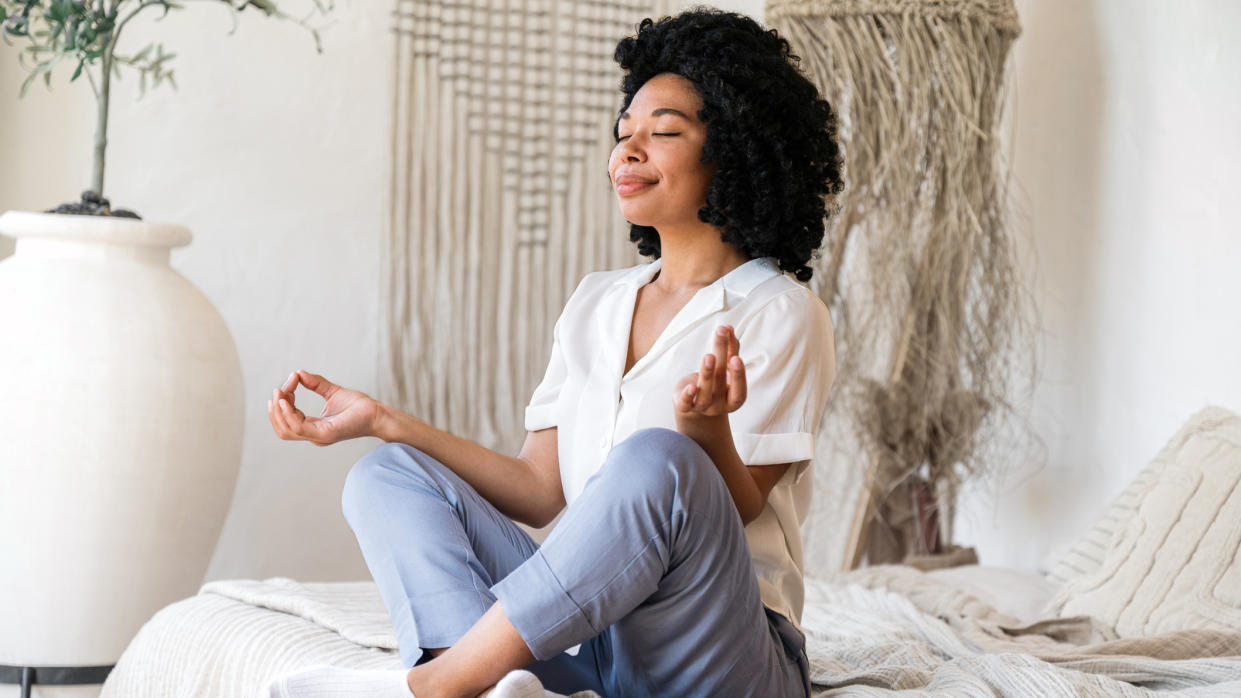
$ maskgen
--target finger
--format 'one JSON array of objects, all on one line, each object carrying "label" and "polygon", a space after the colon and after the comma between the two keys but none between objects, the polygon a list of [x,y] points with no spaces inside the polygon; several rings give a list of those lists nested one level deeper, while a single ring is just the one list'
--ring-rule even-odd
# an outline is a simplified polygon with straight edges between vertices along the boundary
[{"label": "finger", "polygon": [[304,413],[294,407],[284,398],[279,401],[281,407],[283,416],[288,427],[292,435],[297,438],[304,440],[313,440],[313,434],[305,428],[306,418]]},{"label": "finger", "polygon": [[283,385],[282,386],[274,389],[273,392],[273,402],[275,407],[279,407],[278,401],[282,398],[288,400],[291,405],[295,405],[295,392],[292,390],[286,390]]},{"label": "finger", "polygon": [[694,396],[696,389],[695,383],[690,383],[679,389],[674,396],[674,404],[678,411],[683,412],[689,412],[693,410],[694,404]]},{"label": "finger", "polygon": [[288,393],[292,393],[298,385],[298,372],[296,371],[291,373],[280,389],[284,392]]},{"label": "finger", "polygon": [[[731,366],[732,357],[739,355],[739,341],[736,336],[735,331],[730,327],[729,337],[728,360],[728,365]],[[731,387],[732,371],[726,372],[728,379],[728,383]]]},{"label": "finger", "polygon": [[283,425],[278,422],[276,417],[275,404],[270,398],[267,403],[268,409],[268,417],[274,432],[279,436],[282,436]]},{"label": "finger", "polygon": [[271,406],[271,412],[273,424],[280,438],[287,440],[292,438],[292,434],[284,417],[283,411],[280,406],[280,402],[282,399],[279,389],[273,389],[273,398],[269,402]]},{"label": "finger", "polygon": [[719,326],[716,331],[713,349],[715,359],[714,363],[719,369],[716,374],[713,386],[716,392],[722,393],[725,389],[726,371],[731,330],[730,326]]},{"label": "finger", "polygon": [[727,408],[729,412],[735,411],[745,402],[747,391],[747,385],[744,364],[739,355],[734,355],[730,358],[729,367],[730,384],[727,396]]},{"label": "finger", "polygon": [[320,446],[329,444],[324,438],[325,426],[331,423],[319,418],[306,416],[303,412],[284,402],[287,420],[296,437]]},{"label": "finger", "polygon": [[716,381],[716,369],[715,354],[706,354],[703,359],[698,382],[697,383],[698,388],[697,395],[695,399],[695,406],[702,407],[710,405],[714,397],[714,389]]},{"label": "finger", "polygon": [[295,372],[307,388],[326,398],[330,398],[337,388],[337,386],[320,375],[314,374],[301,370]]}]

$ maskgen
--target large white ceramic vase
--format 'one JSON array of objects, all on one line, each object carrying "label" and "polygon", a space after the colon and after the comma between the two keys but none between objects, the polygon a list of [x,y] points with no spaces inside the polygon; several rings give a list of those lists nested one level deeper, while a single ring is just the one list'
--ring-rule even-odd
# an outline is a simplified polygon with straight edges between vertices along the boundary
[{"label": "large white ceramic vase", "polygon": [[0,215],[0,233],[16,238],[16,252],[0,265],[0,664],[20,666],[90,666],[114,664],[142,624],[161,607],[196,593],[202,582],[231,500],[239,468],[243,428],[243,384],[236,346],[220,314],[198,289],[169,265],[170,249],[190,244],[192,235],[184,226],[107,217],[10,212]]}]

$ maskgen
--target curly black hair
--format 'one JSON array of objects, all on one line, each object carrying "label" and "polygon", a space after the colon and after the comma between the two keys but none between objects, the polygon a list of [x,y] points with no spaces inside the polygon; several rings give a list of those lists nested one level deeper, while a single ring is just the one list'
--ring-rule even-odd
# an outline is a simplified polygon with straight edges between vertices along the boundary
[{"label": "curly black hair", "polygon": [[[769,256],[777,258],[779,267],[805,283],[814,272],[807,264],[823,241],[829,198],[843,189],[835,113],[810,81],[798,70],[799,57],[792,54],[790,44],[773,30],[765,30],[749,16],[707,8],[696,8],[658,21],[643,19],[635,35],[620,40],[614,56],[625,73],[620,85],[624,96],[620,114],[627,110],[638,90],[653,76],[672,72],[692,82],[704,104],[697,117],[708,126],[701,161],[718,164],[698,219],[722,229],[722,240],[738,247],[751,258]],[[631,225],[630,238],[643,256],[660,257],[660,240],[654,227]],[[613,136],[619,136],[619,113]]]}]

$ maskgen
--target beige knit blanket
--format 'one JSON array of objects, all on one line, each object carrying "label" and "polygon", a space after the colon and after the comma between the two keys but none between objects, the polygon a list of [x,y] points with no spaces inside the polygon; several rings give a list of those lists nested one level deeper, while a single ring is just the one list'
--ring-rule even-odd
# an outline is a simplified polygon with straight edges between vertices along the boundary
[{"label": "beige knit blanket", "polygon": [[[1241,696],[1241,635],[1195,630],[1138,639],[1116,640],[1109,630],[1086,618],[1050,620],[1029,625],[1002,613],[947,582],[906,567],[888,566],[860,570],[828,579],[807,579],[807,599],[803,619],[816,696],[926,695],[963,696],[1142,696],[1159,694],[1183,696]],[[160,610],[139,632],[106,682],[101,696],[251,697],[275,673],[321,662],[352,668],[401,668],[391,625],[373,582],[303,583],[276,577],[268,580],[232,580],[207,583],[197,595]]]},{"label": "beige knit blanket", "polygon": [[1141,696],[1174,694],[1180,696],[1241,696],[1241,634],[1201,630],[1183,631],[1142,638],[1120,639],[1108,628],[1086,616],[1026,623],[1000,612],[971,595],[920,571],[903,566],[881,566],[848,572],[828,580],[809,580],[803,621],[811,663],[816,696],[890,695],[892,690],[911,690],[920,695],[985,696]]}]

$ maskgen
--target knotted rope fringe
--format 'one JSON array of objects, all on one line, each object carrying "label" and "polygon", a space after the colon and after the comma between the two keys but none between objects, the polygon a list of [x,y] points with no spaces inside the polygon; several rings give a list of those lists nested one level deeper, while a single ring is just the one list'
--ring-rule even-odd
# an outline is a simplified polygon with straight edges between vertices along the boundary
[{"label": "knotted rope fringe", "polygon": [[589,271],[632,265],[640,261],[618,209],[606,173],[612,122],[620,103],[620,72],[612,57],[617,41],[635,31],[638,20],[665,10],[664,3],[633,0],[398,0],[394,14],[396,45],[390,212],[384,243],[387,258],[382,279],[380,399],[438,427],[501,451],[515,453],[524,436],[524,407],[548,363],[554,321],[579,280]]},{"label": "knotted rope fringe", "polygon": [[[790,41],[808,76],[839,113],[847,181],[811,286],[833,308],[838,352],[838,382],[818,437],[816,505],[807,522],[807,567],[823,571],[856,564],[865,549],[871,563],[897,561],[912,553],[926,553],[927,531],[918,531],[913,503],[918,479],[931,483],[945,544],[950,540],[953,502],[962,479],[1016,456],[1004,434],[1011,410],[1011,384],[1029,338],[1027,306],[1018,278],[1008,208],[1008,168],[999,146],[1007,56],[1021,29],[1011,0],[768,0],[767,22]],[[857,523],[851,517],[847,492],[860,492]],[[852,526],[852,548],[841,533]]]}]

